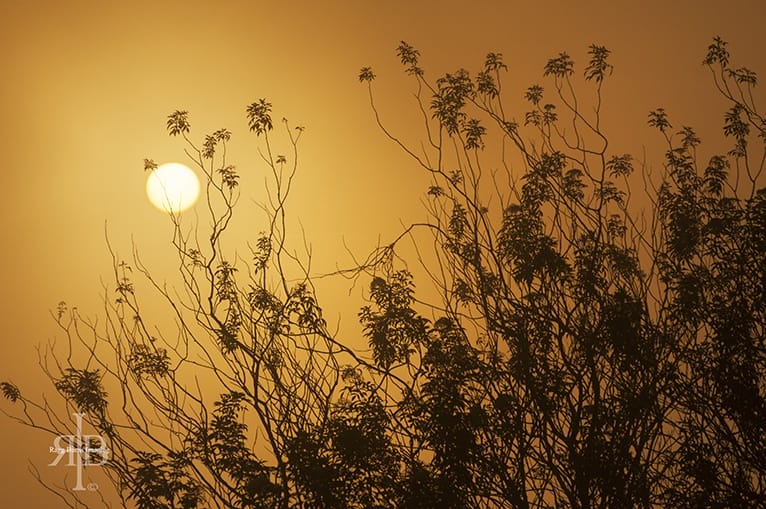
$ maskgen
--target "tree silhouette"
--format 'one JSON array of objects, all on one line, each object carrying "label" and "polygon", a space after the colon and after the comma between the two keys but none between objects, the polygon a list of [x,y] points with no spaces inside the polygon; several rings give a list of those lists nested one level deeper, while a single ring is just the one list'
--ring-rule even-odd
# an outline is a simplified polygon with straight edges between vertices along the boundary
[{"label": "tree silhouette", "polygon": [[[412,225],[343,275],[369,282],[369,297],[358,316],[370,350],[359,349],[329,330],[311,284],[309,261],[291,251],[286,224],[287,198],[298,167],[298,143],[303,130],[283,124],[288,156],[277,155],[270,103],[262,99],[246,109],[272,182],[263,208],[270,226],[249,245],[249,260],[224,258],[224,241],[239,194],[238,172],[226,159],[227,129],[208,134],[200,148],[191,141],[188,112],[176,111],[168,119],[169,134],[183,137],[192,159],[206,176],[210,231],[189,233],[179,217],[172,217],[182,290],[173,292],[156,280],[136,255],[130,263],[114,258],[116,299],[107,294],[104,321],[90,321],[61,303],[55,316],[68,341],[66,355],[49,350],[42,363],[70,412],[81,412],[109,445],[112,457],[103,466],[123,504],[141,508],[200,507],[456,508],[739,507],[766,506],[766,191],[763,187],[766,123],[754,102],[755,72],[731,67],[725,41],[715,38],[704,59],[718,92],[729,102],[722,130],[732,149],[705,162],[698,159],[699,138],[690,127],[674,128],[664,108],[648,115],[667,147],[661,172],[627,154],[612,153],[601,126],[602,88],[613,71],[607,48],[592,44],[581,79],[566,52],[548,60],[543,72],[553,97],[540,85],[531,85],[523,96],[529,105],[520,123],[504,102],[502,55],[490,52],[478,74],[463,69],[429,80],[416,49],[402,41],[397,53],[414,86],[422,122],[422,144],[410,143],[382,122],[375,102],[373,69],[363,67],[358,78],[369,89],[370,105],[382,131],[433,179],[426,192],[429,221]],[[133,281],[133,270],[141,273],[165,299],[178,325],[177,338],[159,337],[147,323]],[[56,435],[66,434],[68,423],[46,402],[34,402],[12,383],[2,382],[2,394],[20,409],[18,420]],[[407,270],[405,240],[413,240],[418,270]],[[587,108],[576,91],[584,85],[594,94]],[[73,508],[82,502],[70,491],[61,495]]]}]

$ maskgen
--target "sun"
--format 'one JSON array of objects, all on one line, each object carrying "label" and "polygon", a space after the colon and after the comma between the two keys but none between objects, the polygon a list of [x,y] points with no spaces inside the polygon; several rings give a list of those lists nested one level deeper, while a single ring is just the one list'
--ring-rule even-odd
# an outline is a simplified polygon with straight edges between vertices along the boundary
[{"label": "sun", "polygon": [[146,189],[148,197],[152,204],[162,211],[175,214],[187,209],[195,203],[199,195],[200,185],[196,174],[188,167],[180,163],[171,162],[163,164],[151,172],[147,180]]}]

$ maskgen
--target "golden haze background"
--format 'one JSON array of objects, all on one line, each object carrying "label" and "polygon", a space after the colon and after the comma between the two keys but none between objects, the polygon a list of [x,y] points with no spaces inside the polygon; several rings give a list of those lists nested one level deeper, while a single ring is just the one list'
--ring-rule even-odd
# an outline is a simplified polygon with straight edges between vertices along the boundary
[{"label": "golden haze background", "polygon": [[[729,41],[735,63],[766,75],[766,4],[760,1],[613,1],[558,2],[482,1],[471,4],[452,0],[367,2],[157,1],[0,0],[0,233],[2,240],[0,268],[0,379],[11,379],[31,397],[54,392],[37,365],[36,346],[61,336],[49,314],[61,299],[96,318],[101,310],[102,281],[110,283],[111,262],[104,238],[105,223],[114,249],[128,258],[134,241],[148,266],[161,278],[173,270],[169,219],[150,205],[144,194],[143,158],[184,161],[182,143],[166,135],[165,118],[174,109],[190,110],[193,140],[223,126],[234,131],[229,156],[242,175],[242,217],[237,236],[262,230],[253,201],[261,200],[265,168],[259,163],[253,135],[248,132],[243,108],[262,96],[273,102],[275,121],[283,116],[308,128],[301,143],[302,162],[289,213],[300,219],[314,253],[314,273],[349,264],[344,241],[356,255],[368,252],[381,239],[390,239],[404,224],[424,217],[419,201],[425,192],[426,178],[376,129],[365,91],[356,78],[360,66],[374,66],[382,114],[395,130],[416,141],[410,83],[402,73],[394,51],[402,38],[419,49],[429,77],[463,66],[475,72],[488,51],[502,52],[509,67],[507,92],[519,97],[528,85],[541,81],[545,60],[565,50],[582,66],[590,42],[609,47],[616,72],[605,88],[605,130],[613,135],[618,151],[640,156],[645,147],[649,162],[659,167],[663,155],[657,134],[646,126],[647,112],[663,105],[676,126],[693,125],[705,141],[719,139],[724,102],[717,101],[708,72],[700,64],[709,41],[717,34]],[[62,482],[63,468],[48,468],[50,437],[27,430],[2,417],[0,427],[4,443],[0,457],[0,507],[58,507],[58,500],[38,486],[26,470],[29,460],[52,482]],[[359,293],[348,295],[348,284],[321,296],[329,320],[354,332]]]}]

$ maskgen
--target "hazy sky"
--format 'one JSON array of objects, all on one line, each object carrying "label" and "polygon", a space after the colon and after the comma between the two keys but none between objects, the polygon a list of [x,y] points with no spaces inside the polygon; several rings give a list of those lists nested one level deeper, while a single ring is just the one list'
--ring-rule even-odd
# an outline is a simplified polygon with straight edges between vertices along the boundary
[{"label": "hazy sky", "polygon": [[[2,240],[0,275],[1,380],[11,379],[31,393],[54,392],[36,365],[36,346],[58,336],[48,312],[62,299],[97,317],[103,281],[109,281],[110,261],[104,238],[105,222],[115,249],[128,257],[132,238],[149,264],[162,273],[169,265],[170,221],[146,201],[142,160],[148,156],[160,162],[184,159],[181,143],[165,134],[165,117],[175,109],[189,110],[195,139],[223,126],[234,132],[230,155],[243,176],[243,203],[260,200],[264,169],[255,154],[255,137],[248,132],[243,108],[262,96],[274,103],[274,116],[307,126],[301,156],[303,162],[290,212],[300,218],[315,252],[317,270],[329,270],[335,262],[347,263],[343,241],[360,254],[397,232],[400,224],[421,217],[418,201],[424,191],[415,167],[376,130],[364,87],[356,79],[360,66],[374,66],[384,116],[405,132],[398,110],[412,111],[408,85],[394,52],[402,38],[421,50],[422,63],[431,76],[461,67],[476,71],[488,51],[502,52],[509,67],[509,89],[520,93],[531,83],[542,81],[542,67],[547,59],[566,49],[581,64],[591,42],[610,47],[616,74],[606,87],[607,131],[615,132],[623,151],[636,153],[653,146],[654,132],[646,127],[647,111],[663,105],[678,124],[697,126],[704,139],[715,134],[723,113],[701,61],[713,35],[728,39],[735,63],[766,75],[766,9],[763,1],[591,1],[575,2],[483,1],[363,2],[155,1],[0,0],[0,233]],[[55,507],[55,499],[40,489],[25,470],[29,457],[51,481],[60,482],[63,471],[45,466],[50,438],[24,430],[0,415],[0,430],[5,438],[0,465],[0,507],[19,507],[22,499],[31,507]],[[263,228],[243,222],[254,233]],[[659,165],[660,153],[649,156]]]}]

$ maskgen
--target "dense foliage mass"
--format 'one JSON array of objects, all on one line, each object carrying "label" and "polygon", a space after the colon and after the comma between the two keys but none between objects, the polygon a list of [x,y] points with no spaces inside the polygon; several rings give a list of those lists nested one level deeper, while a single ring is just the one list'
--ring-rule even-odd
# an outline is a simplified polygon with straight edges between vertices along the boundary
[{"label": "dense foliage mass", "polygon": [[[186,235],[179,218],[174,218],[183,289],[171,292],[157,283],[180,327],[176,338],[157,337],[145,322],[131,278],[140,261],[115,263],[117,300],[109,297],[105,325],[91,324],[62,304],[56,318],[72,343],[87,355],[61,357],[48,372],[70,411],[82,411],[113,452],[105,467],[123,504],[141,508],[252,507],[361,508],[766,507],[766,195],[763,183],[766,125],[754,102],[755,72],[731,66],[725,42],[715,38],[704,59],[719,93],[729,102],[722,131],[731,149],[704,162],[697,157],[701,141],[690,127],[674,127],[663,108],[650,113],[649,121],[667,145],[661,172],[625,154],[612,154],[601,126],[601,90],[612,72],[607,48],[593,45],[581,80],[566,52],[548,61],[543,74],[554,90],[550,100],[541,85],[529,86],[524,96],[530,107],[519,123],[503,102],[502,81],[506,68],[501,55],[492,52],[476,75],[462,69],[429,81],[416,49],[402,42],[397,53],[415,85],[424,130],[417,150],[381,122],[374,100],[372,68],[359,72],[380,127],[433,181],[427,192],[430,222],[409,226],[398,239],[372,253],[352,274],[369,282],[369,301],[358,314],[370,350],[360,351],[327,328],[304,262],[288,248],[285,216],[288,193],[297,168],[297,148],[302,129],[285,128],[290,156],[275,155],[270,103],[262,99],[247,108],[249,125],[262,142],[261,155],[274,180],[266,210],[270,227],[253,241],[250,262],[224,259],[222,243],[238,197],[238,173],[226,160],[227,129],[214,132],[198,148],[189,138],[189,114],[178,110],[168,118],[169,133],[186,139],[195,162],[207,176],[211,231],[203,238]],[[52,407],[28,400],[14,384],[2,383],[4,397],[25,408],[21,420],[60,435],[63,430],[33,413],[53,413]],[[399,262],[405,237],[416,241],[419,280]],[[585,84],[596,98],[585,108],[574,91]]]}]

